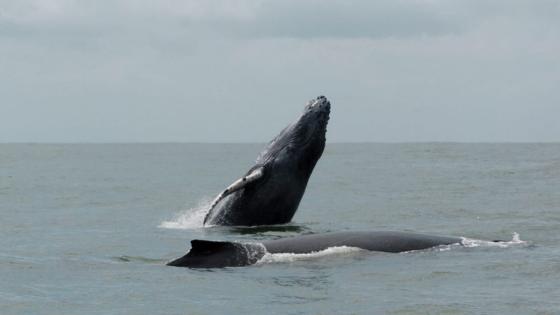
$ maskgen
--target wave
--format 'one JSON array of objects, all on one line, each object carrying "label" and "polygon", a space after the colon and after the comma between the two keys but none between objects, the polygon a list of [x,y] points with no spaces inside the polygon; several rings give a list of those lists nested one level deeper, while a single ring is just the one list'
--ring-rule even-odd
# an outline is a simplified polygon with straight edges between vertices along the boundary
[{"label": "wave", "polygon": [[120,262],[136,262],[154,264],[159,264],[167,262],[168,261],[164,259],[154,258],[144,257],[140,256],[136,256],[122,255],[123,256],[118,256],[110,257],[114,260]]}]

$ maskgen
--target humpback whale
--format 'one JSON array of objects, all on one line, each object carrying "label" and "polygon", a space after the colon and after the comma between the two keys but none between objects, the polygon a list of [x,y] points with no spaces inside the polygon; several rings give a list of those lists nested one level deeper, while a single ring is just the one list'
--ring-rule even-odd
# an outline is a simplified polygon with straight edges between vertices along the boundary
[{"label": "humpback whale", "polygon": [[307,103],[301,116],[294,122],[281,131],[279,135],[270,142],[258,157],[254,166],[243,176],[230,185],[214,199],[204,220],[204,225],[249,226],[281,224],[289,222],[295,213],[304,194],[308,181],[317,162],[321,156],[325,146],[325,137],[330,111],[330,103],[325,96],[320,96]]},{"label": "humpback whale", "polygon": [[356,231],[352,232],[339,232],[298,236],[274,240],[264,241],[257,243],[246,243],[200,240],[191,240],[191,250],[185,255],[166,264],[170,266],[197,268],[215,268],[245,266],[255,264],[267,253],[291,253],[300,254],[316,252],[332,247],[346,246],[359,248],[364,250],[395,253],[426,249],[442,245],[461,244],[462,239],[458,237],[439,236],[405,232],[383,231]]}]

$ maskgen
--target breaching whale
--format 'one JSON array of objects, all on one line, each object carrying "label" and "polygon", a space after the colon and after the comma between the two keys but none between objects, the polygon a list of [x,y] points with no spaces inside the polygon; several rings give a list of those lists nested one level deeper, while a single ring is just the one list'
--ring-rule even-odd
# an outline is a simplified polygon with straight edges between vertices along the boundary
[{"label": "breaching whale", "polygon": [[409,251],[426,249],[442,245],[461,244],[462,238],[456,237],[438,236],[404,232],[382,231],[355,231],[353,232],[342,232],[306,235],[253,243],[246,243],[200,240],[191,240],[191,250],[185,255],[166,264],[170,266],[197,268],[214,268],[244,266],[254,264],[260,260],[265,254],[288,253],[302,254],[316,252],[333,247],[348,246],[373,251],[396,253]]},{"label": "breaching whale", "polygon": [[330,102],[322,95],[313,100],[309,101],[300,117],[294,122],[281,131],[279,135],[268,144],[258,157],[254,166],[242,177],[229,186],[214,199],[204,220],[204,225],[251,226],[281,224],[289,222],[294,215],[304,194],[308,181],[317,162],[321,156],[325,146],[325,137],[330,111]]}]

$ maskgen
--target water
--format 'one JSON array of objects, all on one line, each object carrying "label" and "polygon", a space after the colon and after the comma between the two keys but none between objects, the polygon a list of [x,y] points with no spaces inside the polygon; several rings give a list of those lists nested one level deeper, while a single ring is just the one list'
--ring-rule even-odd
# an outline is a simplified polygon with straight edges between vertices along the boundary
[{"label": "water", "polygon": [[[247,228],[200,228],[205,204],[250,167],[263,145],[216,144],[36,145],[0,144],[0,314],[448,314],[560,314],[560,144],[329,144],[311,179],[307,191],[293,222],[287,226]],[[466,247],[453,246],[399,254],[374,253],[340,247],[316,254],[267,256],[255,266],[214,270],[194,270],[164,266],[165,262],[186,253],[192,238],[251,241],[318,232],[367,229],[409,231],[468,237]],[[511,241],[497,247],[475,239],[501,239]]]}]

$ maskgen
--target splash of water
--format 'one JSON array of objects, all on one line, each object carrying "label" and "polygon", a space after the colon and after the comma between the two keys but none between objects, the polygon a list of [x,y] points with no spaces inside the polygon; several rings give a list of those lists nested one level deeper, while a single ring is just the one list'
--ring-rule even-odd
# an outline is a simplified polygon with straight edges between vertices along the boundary
[{"label": "splash of water", "polygon": [[192,208],[177,213],[173,219],[161,222],[159,226],[160,228],[177,229],[193,229],[200,228],[204,227],[204,219],[206,215],[210,209],[211,199],[202,199],[198,205]]}]

